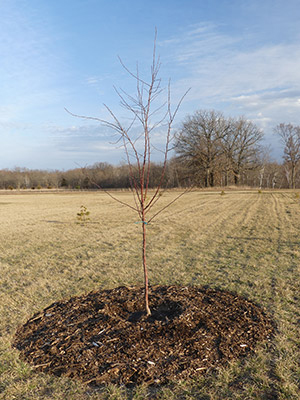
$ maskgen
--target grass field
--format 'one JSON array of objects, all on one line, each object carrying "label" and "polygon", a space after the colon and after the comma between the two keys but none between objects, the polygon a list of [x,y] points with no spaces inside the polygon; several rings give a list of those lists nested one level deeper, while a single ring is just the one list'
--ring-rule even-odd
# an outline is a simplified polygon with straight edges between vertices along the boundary
[{"label": "grass field", "polygon": [[[174,382],[168,386],[150,390],[142,386],[131,390],[113,385],[95,390],[69,379],[36,373],[33,368],[19,360],[18,353],[10,344],[17,326],[23,323],[36,312],[57,300],[88,292],[95,289],[143,283],[141,260],[141,227],[132,211],[113,201],[103,193],[76,192],[64,193],[0,194],[1,225],[0,262],[0,399],[12,400],[73,399],[186,399],[212,400],[219,399],[300,399],[300,231],[300,198],[293,192],[231,191],[221,197],[220,192],[198,192],[186,194],[148,227],[148,260],[150,284],[207,285],[236,292],[263,306],[273,316],[279,330],[271,343],[259,345],[252,357],[231,363],[228,367],[194,381]],[[77,223],[76,217],[82,204],[90,211],[90,221],[83,224]],[[174,197],[175,193],[165,193],[159,204],[164,205]],[[125,191],[116,194],[122,200],[131,201],[131,195]]]}]

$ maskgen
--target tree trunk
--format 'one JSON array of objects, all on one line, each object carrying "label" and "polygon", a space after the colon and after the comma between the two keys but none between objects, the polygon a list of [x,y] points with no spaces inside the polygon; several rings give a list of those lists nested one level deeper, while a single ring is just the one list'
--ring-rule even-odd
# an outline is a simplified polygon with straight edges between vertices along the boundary
[{"label": "tree trunk", "polygon": [[209,180],[210,172],[209,168],[206,169],[205,180],[205,186],[206,188],[209,187]]},{"label": "tree trunk", "polygon": [[295,189],[296,185],[296,181],[295,177],[296,173],[296,167],[294,163],[292,164],[291,173],[291,181],[292,189]]},{"label": "tree trunk", "polygon": [[240,178],[240,174],[238,173],[234,173],[234,181],[235,185],[238,185],[239,183]]},{"label": "tree trunk", "polygon": [[214,172],[210,172],[210,178],[209,176],[210,180],[210,187],[214,187]]},{"label": "tree trunk", "polygon": [[149,294],[148,275],[146,259],[146,223],[143,216],[142,226],[143,232],[143,242],[142,253],[143,261],[144,277],[145,297],[145,309],[146,307],[147,316],[151,315],[151,312],[149,306]]},{"label": "tree trunk", "polygon": [[226,168],[224,176],[224,186],[227,187],[228,185],[228,169]]}]

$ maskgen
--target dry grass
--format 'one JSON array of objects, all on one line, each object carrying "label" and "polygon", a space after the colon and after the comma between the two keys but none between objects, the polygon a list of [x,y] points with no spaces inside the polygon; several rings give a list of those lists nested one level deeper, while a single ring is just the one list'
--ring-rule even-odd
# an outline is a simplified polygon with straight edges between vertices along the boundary
[{"label": "dry grass", "polygon": [[[0,278],[0,399],[65,399],[69,400],[106,399],[195,399],[204,400],[227,399],[299,399],[300,383],[300,334],[299,283],[300,249],[299,245],[300,211],[299,198],[292,192],[231,191],[221,196],[219,192],[196,192],[188,194],[163,213],[149,228],[148,255],[150,283],[198,285],[207,285],[237,292],[264,306],[273,316],[278,325],[278,332],[272,344],[260,346],[251,358],[232,363],[226,368],[196,381],[180,382],[150,391],[143,386],[131,391],[113,386],[93,390],[71,380],[35,373],[34,369],[19,360],[17,351],[11,349],[10,344],[16,327],[27,320],[32,314],[59,299],[66,298],[101,287],[106,288],[122,285],[143,284],[141,261],[141,227],[132,211],[114,202],[103,193],[66,193],[0,194],[1,225]],[[81,225],[76,218],[82,204],[91,212],[89,221]],[[160,201],[162,205],[174,197],[175,193],[166,193]],[[119,192],[120,198],[130,201],[130,193]]]}]

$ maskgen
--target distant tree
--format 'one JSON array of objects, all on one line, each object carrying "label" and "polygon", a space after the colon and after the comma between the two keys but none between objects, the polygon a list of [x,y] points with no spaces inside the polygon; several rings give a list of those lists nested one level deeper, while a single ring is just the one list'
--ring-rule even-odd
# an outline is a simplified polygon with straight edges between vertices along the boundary
[{"label": "distant tree", "polygon": [[297,169],[300,163],[300,126],[296,126],[289,124],[281,123],[275,128],[275,132],[279,135],[284,146],[284,156],[283,156],[286,166],[286,174],[289,186],[289,187],[294,189],[296,186],[296,179]]},{"label": "distant tree", "polygon": [[239,183],[242,172],[254,170],[259,168],[261,164],[260,160],[261,146],[261,141],[263,138],[263,132],[256,125],[242,117],[231,122],[232,130],[234,138],[234,143],[233,150],[230,155],[235,184]]},{"label": "distant tree", "polygon": [[191,172],[199,182],[199,177],[204,177],[204,187],[215,186],[215,172],[218,161],[222,151],[222,147],[221,142],[227,134],[229,128],[228,123],[222,114],[213,110],[209,111],[204,110],[200,110],[195,112],[192,116],[187,116],[183,123],[178,135],[177,134],[176,151],[180,159],[189,167]]},{"label": "distant tree", "polygon": [[259,164],[260,142],[263,136],[262,131],[254,124],[241,117],[237,119],[229,118],[225,118],[221,113],[214,111],[198,111],[192,116],[188,116],[182,125],[182,127],[177,137],[176,151],[180,159],[184,161],[186,165],[190,167],[190,173],[203,179],[205,187],[214,186],[217,171],[223,171],[225,187],[228,184],[229,176],[233,175],[234,183],[239,184],[242,173],[258,168]]},{"label": "distant tree", "polygon": [[82,184],[82,188],[85,189],[89,189],[90,187],[90,181],[88,177],[85,177]]},{"label": "distant tree", "polygon": [[62,177],[60,184],[61,187],[67,187],[68,185],[68,183],[65,177]]},{"label": "distant tree", "polygon": [[264,171],[265,177],[265,187],[271,188],[274,189],[278,187],[278,188],[282,186],[281,171],[281,165],[280,165],[276,162],[270,162],[265,165]]}]

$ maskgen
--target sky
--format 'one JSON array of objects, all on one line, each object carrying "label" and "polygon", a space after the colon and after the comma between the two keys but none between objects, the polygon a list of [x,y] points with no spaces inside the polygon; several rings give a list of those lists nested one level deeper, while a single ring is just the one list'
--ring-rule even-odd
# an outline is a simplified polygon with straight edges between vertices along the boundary
[{"label": "sky", "polygon": [[[129,120],[128,112],[120,107],[120,100],[114,88],[120,88],[134,96],[137,84],[120,64],[119,57],[129,70],[135,72],[138,61],[140,78],[149,81],[154,37],[157,28],[156,50],[161,62],[160,75],[164,88],[171,78],[171,102],[174,108],[187,89],[192,88],[185,97],[174,122],[174,132],[179,129],[183,119],[197,110],[218,110],[228,117],[243,117],[251,121],[265,132],[264,144],[270,148],[272,159],[281,161],[282,145],[274,132],[274,127],[280,123],[300,124],[300,0],[113,0],[0,0],[0,169],[20,167],[32,169],[65,170],[102,162],[117,164],[125,160],[123,149],[116,145],[114,132],[96,121],[77,118],[66,112],[65,107],[74,114],[109,119],[106,104],[124,123]],[[163,144],[165,127],[160,125],[154,135],[154,142],[158,146]]]}]

